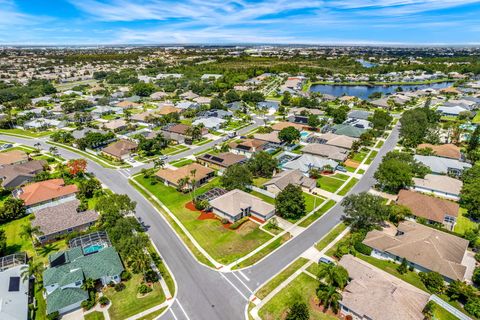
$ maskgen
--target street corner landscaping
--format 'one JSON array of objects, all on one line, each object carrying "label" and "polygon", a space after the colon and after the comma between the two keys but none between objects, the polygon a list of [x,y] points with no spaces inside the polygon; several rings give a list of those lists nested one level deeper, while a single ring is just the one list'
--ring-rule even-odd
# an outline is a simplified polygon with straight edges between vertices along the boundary
[{"label": "street corner landscaping", "polygon": [[[175,188],[163,184],[155,180],[155,177],[146,177],[139,175],[133,179],[149,191],[157,199],[165,205],[170,211],[180,222],[207,253],[218,262],[224,264],[229,264],[244,256],[272,238],[272,235],[260,229],[260,225],[252,221],[246,221],[236,229],[230,228],[212,214],[199,211],[191,204],[192,200],[191,195],[177,191]],[[219,178],[214,178],[194,192],[199,195],[219,185]]]},{"label": "street corner landscaping", "polygon": [[324,190],[329,192],[334,193],[343,185],[348,178],[348,176],[340,173],[336,173],[338,174],[330,175],[323,175],[318,179],[317,180],[317,187]]}]

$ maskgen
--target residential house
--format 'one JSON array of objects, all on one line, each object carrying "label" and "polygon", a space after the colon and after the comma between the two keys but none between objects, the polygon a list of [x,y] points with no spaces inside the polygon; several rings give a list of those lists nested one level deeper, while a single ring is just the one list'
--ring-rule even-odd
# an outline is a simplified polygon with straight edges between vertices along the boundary
[{"label": "residential house", "polygon": [[204,74],[201,76],[201,80],[216,80],[224,76],[221,74]]},{"label": "residential house", "polygon": [[102,153],[108,156],[112,157],[117,160],[120,161],[124,160],[130,157],[131,153],[135,152],[138,148],[138,144],[132,141],[123,139],[112,143],[106,147],[102,149]]},{"label": "residential house", "polygon": [[196,126],[201,124],[206,128],[212,130],[216,130],[220,129],[223,124],[227,122],[227,120],[215,117],[205,117],[203,118],[197,118],[194,122],[193,120],[192,125]]},{"label": "residential house", "polygon": [[358,119],[367,120],[372,116],[372,112],[360,110],[353,110],[348,113],[348,118],[354,119]]},{"label": "residential house", "polygon": [[257,152],[266,150],[268,146],[268,142],[255,139],[244,139],[246,140],[241,140],[229,143],[229,147],[230,147],[232,153],[237,154],[243,155],[249,158],[254,154]]},{"label": "residential house", "polygon": [[453,178],[448,176],[442,175],[427,174],[424,178],[413,178],[414,186],[410,189],[420,192],[434,195],[440,197],[445,198],[456,201],[460,200],[460,195],[463,184],[461,180]]},{"label": "residential house", "polygon": [[210,104],[210,103],[212,99],[208,97],[204,97],[200,96],[201,97],[194,98],[193,101],[200,105],[206,105]]},{"label": "residential house", "polygon": [[272,205],[250,194],[240,190],[236,189],[209,201],[213,213],[219,217],[227,220],[232,223],[246,216],[252,216],[258,219],[265,221],[272,217],[275,213],[275,207]]},{"label": "residential house", "polygon": [[467,272],[467,266],[474,262],[473,257],[470,257],[467,250],[468,246],[468,240],[456,236],[412,221],[404,221],[399,223],[398,227],[390,226],[380,230],[374,230],[369,232],[362,243],[372,248],[373,250],[371,255],[376,258],[401,262],[404,257],[408,262],[408,264],[418,271],[428,272],[433,271],[440,273],[447,282],[458,280],[462,281],[466,280]]},{"label": "residential house", "polygon": [[124,101],[118,102],[115,106],[123,109],[124,110],[129,109],[142,107],[142,105],[143,104],[139,103],[133,101],[125,100]]},{"label": "residential house", "polygon": [[40,130],[54,127],[60,129],[65,127],[67,122],[53,119],[38,118],[40,119],[35,119],[24,123],[23,127],[27,130],[31,129],[36,130]]},{"label": "residential house", "polygon": [[88,299],[88,292],[81,288],[86,279],[92,279],[95,281],[100,281],[104,286],[111,282],[115,283],[119,283],[121,279],[120,276],[124,269],[122,262],[115,248],[107,245],[103,246],[96,244],[86,247],[74,247],[68,250],[58,252],[49,256],[49,268],[43,272],[43,284],[45,289],[47,308],[46,315],[56,312],[64,314],[74,310],[80,308],[82,302]]},{"label": "residential house", "polygon": [[[183,190],[190,190],[193,186],[193,180],[195,180],[195,188],[205,183],[209,180],[215,175],[215,171],[212,169],[201,165],[197,163],[192,163],[176,169],[172,169],[168,168],[157,171],[155,175],[167,186],[172,186],[176,188],[180,188]],[[190,182],[182,186],[181,181],[186,178],[190,178]]]},{"label": "residential house", "polygon": [[214,117],[222,119],[228,118],[233,116],[233,113],[230,111],[223,110],[219,109],[215,109],[213,110],[209,110],[202,112],[199,113],[198,116],[209,118],[207,117]]},{"label": "residential house", "polygon": [[300,124],[289,122],[279,122],[277,123],[276,123],[271,126],[274,131],[280,131],[285,128],[289,127],[293,127],[298,130],[301,131],[305,126]]},{"label": "residential house", "polygon": [[90,226],[94,225],[99,218],[99,214],[93,210],[89,210],[81,212],[77,211],[80,204],[79,200],[76,199],[68,202],[61,203],[55,206],[41,209],[35,212],[35,218],[31,221],[32,227],[39,227],[40,233],[34,236],[42,243],[47,243],[55,240],[68,233],[87,230]]},{"label": "residential house", "polygon": [[33,302],[29,294],[29,280],[23,277],[24,270],[28,267],[26,253],[21,252],[9,255],[0,258],[0,319],[9,320],[25,320],[30,319],[29,304]]},{"label": "residential house", "polygon": [[127,129],[128,125],[128,123],[123,119],[114,119],[116,120],[112,120],[103,124],[103,127],[108,130],[115,131],[121,131]]},{"label": "residential house", "polygon": [[332,145],[313,143],[315,144],[308,144],[300,151],[304,154],[309,154],[317,156],[325,157],[339,162],[344,162],[347,158],[349,153],[347,149],[341,148]]},{"label": "residential house", "polygon": [[462,159],[462,155],[459,147],[453,144],[431,145],[433,144],[424,143],[417,146],[417,149],[431,149],[435,155],[436,155],[440,157],[460,160]]},{"label": "residential house", "polygon": [[72,135],[75,139],[76,140],[84,138],[87,134],[87,133],[91,132],[105,134],[108,132],[102,130],[91,128],[83,128],[83,129],[71,131]]},{"label": "residential house", "polygon": [[92,110],[90,112],[94,118],[98,118],[104,115],[109,114],[116,114],[118,115],[123,113],[123,109],[119,107],[105,106],[97,106]]},{"label": "residential house", "polygon": [[197,161],[202,165],[210,167],[214,169],[221,170],[225,169],[233,165],[245,162],[247,159],[245,156],[228,152],[225,153],[215,154],[206,153],[202,155],[197,157]]},{"label": "residential house", "polygon": [[359,138],[366,130],[365,128],[361,128],[357,127],[347,124],[337,124],[333,126],[332,125],[331,130],[332,132],[338,135],[343,135],[348,136],[354,138]]},{"label": "residential house", "polygon": [[196,94],[191,91],[187,91],[187,92],[180,94],[180,97],[181,99],[192,100],[200,96]]},{"label": "residential house", "polygon": [[4,152],[0,152],[0,167],[2,167],[8,165],[13,165],[25,163],[29,161],[29,158],[27,154],[22,150],[14,150],[16,149]]},{"label": "residential house", "polygon": [[390,274],[379,269],[360,259],[349,254],[343,256],[338,264],[347,270],[350,279],[347,285],[342,292],[342,299],[340,302],[340,313],[346,320],[348,315],[353,320],[362,320],[366,319],[375,320],[423,320],[425,317],[422,311],[429,300],[430,294]]},{"label": "residential house", "polygon": [[460,207],[457,203],[450,201],[407,190],[400,190],[397,200],[397,204],[402,205],[410,209],[413,215],[426,219],[429,223],[439,223],[445,225],[449,230],[453,230],[455,225]]},{"label": "residential house", "polygon": [[304,154],[296,158],[283,164],[282,167],[284,169],[296,170],[297,169],[301,171],[304,175],[308,175],[311,169],[316,169],[322,171],[328,167],[334,170],[338,166],[338,162],[324,157],[321,157],[310,154]]},{"label": "residential house", "polygon": [[0,172],[1,186],[6,189],[15,188],[33,180],[36,175],[44,170],[45,166],[47,166],[47,162],[43,160],[35,160],[27,162],[18,164],[6,165],[0,168]]},{"label": "residential house", "polygon": [[12,194],[17,198],[23,200],[28,212],[38,211],[43,208],[56,206],[58,204],[74,200],[78,191],[78,187],[74,184],[66,185],[63,179],[51,179],[43,181],[32,183],[15,190]]},{"label": "residential house", "polygon": [[257,108],[266,110],[270,113],[273,113],[278,110],[279,106],[280,106],[280,102],[276,101],[263,101],[257,103]]},{"label": "residential house", "polygon": [[169,96],[169,94],[165,92],[163,92],[159,91],[161,92],[156,92],[151,94],[150,97],[153,100],[161,100]]},{"label": "residential house", "polygon": [[308,192],[312,192],[316,187],[316,180],[308,177],[303,174],[300,170],[296,169],[297,170],[286,170],[279,173],[275,175],[272,179],[262,185],[271,193],[276,194],[283,191],[286,186],[290,184],[301,187],[304,191]]},{"label": "residential house", "polygon": [[226,105],[227,109],[234,111],[239,111],[243,110],[243,103],[240,101],[234,101],[236,102],[227,103]]},{"label": "residential house", "polygon": [[[188,132],[191,127],[187,125],[179,123],[179,124],[172,123],[167,125],[163,127],[161,131],[164,137],[169,140],[173,140],[178,142],[179,143],[185,143],[192,144],[191,137]],[[208,134],[208,129],[206,128],[202,128],[201,131],[201,136],[203,137],[204,135]]]},{"label": "residential house", "polygon": [[443,116],[449,116],[456,117],[462,113],[469,112],[471,111],[466,108],[461,106],[440,106],[435,110]]},{"label": "residential house", "polygon": [[155,113],[159,115],[165,115],[173,113],[180,113],[182,110],[173,106],[174,105],[164,105],[160,107]]},{"label": "residential house", "polygon": [[174,106],[177,108],[178,108],[182,110],[193,109],[198,109],[200,105],[197,103],[189,101],[180,101]]},{"label": "residential house", "polygon": [[354,142],[358,140],[357,138],[353,138],[348,136],[335,134],[330,132],[329,132],[311,137],[311,139],[318,143],[332,146],[349,150],[352,148]]},{"label": "residential house", "polygon": [[463,171],[471,167],[471,164],[464,162],[462,162],[456,159],[445,158],[436,156],[431,156],[415,155],[414,158],[415,160],[420,162],[429,168],[433,173],[438,174],[447,174],[456,176],[460,176]]},{"label": "residential house", "polygon": [[276,148],[281,147],[284,143],[278,138],[279,132],[277,131],[273,131],[269,133],[265,133],[259,134],[261,133],[255,133],[254,135],[254,139],[266,142],[266,143],[270,144],[271,147]]}]

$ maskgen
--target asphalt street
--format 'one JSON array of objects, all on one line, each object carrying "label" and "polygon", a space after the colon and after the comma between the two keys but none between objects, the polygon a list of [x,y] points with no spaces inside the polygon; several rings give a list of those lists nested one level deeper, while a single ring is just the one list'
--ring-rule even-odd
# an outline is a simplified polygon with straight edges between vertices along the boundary
[{"label": "asphalt street", "polygon": [[[170,310],[163,315],[162,319],[203,319],[207,320],[245,319],[245,310],[249,298],[255,289],[278,272],[330,231],[340,221],[342,214],[342,209],[339,203],[335,206],[300,235],[292,239],[276,251],[260,262],[253,266],[240,271],[230,272],[220,272],[204,266],[196,260],[164,218],[149,202],[129,184],[126,176],[138,172],[141,168],[135,168],[118,170],[105,168],[86,158],[88,162],[88,170],[92,172],[109,188],[113,191],[120,194],[127,194],[137,203],[136,214],[148,227],[148,233],[157,247],[176,280],[177,288],[175,300]],[[395,127],[392,133],[386,141],[371,166],[350,193],[356,193],[369,190],[375,183],[373,175],[382,158],[386,153],[394,148],[398,139],[398,127]],[[27,139],[4,135],[0,135],[1,140],[32,146],[39,141],[45,151],[51,146],[41,139]],[[207,149],[220,142],[214,141],[195,149],[169,158],[170,161]],[[80,158],[80,155],[58,147],[59,154],[66,159]],[[244,129],[239,133],[244,133],[261,124],[262,120],[256,119],[256,123]]]}]

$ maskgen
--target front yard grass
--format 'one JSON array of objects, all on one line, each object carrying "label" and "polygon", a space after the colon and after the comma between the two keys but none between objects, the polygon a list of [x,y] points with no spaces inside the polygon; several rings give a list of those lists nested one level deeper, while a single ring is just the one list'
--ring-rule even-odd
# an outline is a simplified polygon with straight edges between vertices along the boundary
[{"label": "front yard grass", "polygon": [[329,192],[333,193],[335,192],[342,186],[346,179],[342,179],[344,175],[336,174],[337,175],[329,176],[321,176],[317,181],[317,186],[322,189]]},{"label": "front yard grass", "polygon": [[0,134],[11,135],[16,135],[25,136],[31,138],[35,138],[44,137],[49,135],[53,133],[53,131],[44,131],[36,132],[15,128],[13,129],[0,129]]},{"label": "front yard grass", "polygon": [[94,311],[90,313],[84,315],[84,320],[103,320],[105,319],[103,313],[98,311]]},{"label": "front yard grass", "polygon": [[337,203],[333,200],[328,200],[328,202],[324,204],[321,208],[316,211],[299,224],[300,227],[307,227],[314,222],[330,209]]},{"label": "front yard grass", "polygon": [[351,180],[338,192],[338,196],[339,195],[343,196],[347,194],[350,190],[359,180],[356,178],[351,178]]},{"label": "front yard grass", "polygon": [[382,140],[378,141],[379,142],[375,145],[376,146],[374,147],[379,149],[383,146],[384,142],[385,141]]},{"label": "front yard grass", "polygon": [[104,289],[104,293],[110,300],[111,304],[112,304],[108,310],[111,319],[116,320],[125,319],[138,313],[153,307],[165,301],[166,297],[161,287],[160,283],[154,283],[152,287],[153,291],[143,296],[139,296],[137,292],[139,286],[142,282],[142,274],[134,274],[130,280],[125,283],[126,287],[124,290],[117,292],[113,287],[107,287]]},{"label": "front yard grass", "polygon": [[193,163],[194,161],[190,159],[181,159],[181,160],[169,163],[172,165],[178,168],[182,167],[189,164]]},{"label": "front yard grass", "polygon": [[[189,232],[212,257],[220,263],[227,264],[232,262],[247,254],[265,242],[272,238],[272,236],[261,230],[255,222],[246,223],[236,230],[231,230],[223,226],[221,222],[217,219],[197,220],[201,212],[188,210],[185,206],[191,200],[190,195],[178,192],[175,188],[167,186],[161,183],[151,184],[151,178],[146,179],[141,175],[133,178],[153,194],[159,200],[172,211],[172,212],[181,222]],[[196,190],[196,194],[199,195],[210,189],[219,185],[219,179],[215,178],[202,187]]]},{"label": "front yard grass", "polygon": [[471,229],[476,229],[478,225],[478,224],[470,219],[466,216],[467,212],[467,210],[463,208],[460,208],[456,223],[454,229],[454,231],[458,233],[463,235],[467,231]]},{"label": "front yard grass", "polygon": [[356,153],[355,153],[351,159],[356,162],[361,163],[367,155],[368,153],[368,151],[364,151],[362,150]]},{"label": "front yard grass", "polygon": [[237,264],[232,268],[233,270],[243,268],[251,265],[259,261],[279,247],[284,243],[290,239],[291,235],[287,233],[282,236],[277,238],[264,248],[253,255]]},{"label": "front yard grass", "polygon": [[369,156],[365,162],[365,164],[369,165],[370,164],[371,164],[376,156],[377,156],[378,152],[376,151],[372,151]]},{"label": "front yard grass", "polygon": [[342,223],[339,224],[328,233],[325,237],[315,244],[315,248],[319,251],[321,251],[330,243],[342,232],[347,228],[346,224],[342,222]]},{"label": "front yard grass", "polygon": [[298,270],[308,262],[308,259],[300,257],[273,278],[267,283],[258,290],[255,294],[257,298],[263,299],[271,292],[288,278],[296,271]]},{"label": "front yard grass", "polygon": [[308,306],[310,318],[312,320],[333,320],[338,318],[325,314],[318,309],[317,310],[316,290],[318,286],[318,281],[304,273],[302,273],[284,288],[261,308],[259,312],[260,317],[265,320],[276,319],[283,319],[290,306],[295,302],[303,302]]},{"label": "front yard grass", "polygon": [[445,309],[436,303],[434,301],[434,308],[433,313],[434,319],[439,320],[456,320],[457,318]]},{"label": "front yard grass", "polygon": [[164,307],[158,310],[148,314],[143,317],[142,317],[137,320],[152,320],[157,319],[157,317],[163,313],[168,307]]},{"label": "front yard grass", "polygon": [[183,152],[189,149],[189,148],[183,145],[172,145],[162,150],[162,154],[165,155],[175,155],[179,153]]}]

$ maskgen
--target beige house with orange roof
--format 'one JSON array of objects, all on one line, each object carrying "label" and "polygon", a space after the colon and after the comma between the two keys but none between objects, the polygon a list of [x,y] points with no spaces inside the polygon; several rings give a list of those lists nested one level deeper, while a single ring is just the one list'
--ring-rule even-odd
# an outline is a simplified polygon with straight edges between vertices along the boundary
[{"label": "beige house with orange roof", "polygon": [[52,179],[44,181],[38,182],[26,185],[14,191],[13,194],[16,198],[23,200],[28,212],[31,212],[39,210],[43,208],[55,206],[59,204],[74,200],[78,191],[78,187],[74,184],[70,185],[65,185],[64,179]]}]

